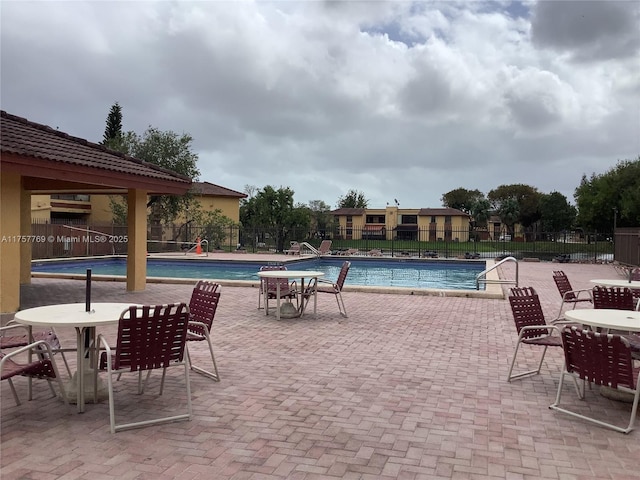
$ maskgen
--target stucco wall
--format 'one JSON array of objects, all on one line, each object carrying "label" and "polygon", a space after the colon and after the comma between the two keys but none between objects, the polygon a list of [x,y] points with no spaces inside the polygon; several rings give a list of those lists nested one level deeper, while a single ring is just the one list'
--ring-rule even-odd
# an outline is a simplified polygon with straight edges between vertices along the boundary
[{"label": "stucco wall", "polygon": [[21,244],[20,237],[20,223],[21,176],[13,173],[2,172],[0,176],[0,313],[8,313],[17,311],[20,305],[20,248]]}]

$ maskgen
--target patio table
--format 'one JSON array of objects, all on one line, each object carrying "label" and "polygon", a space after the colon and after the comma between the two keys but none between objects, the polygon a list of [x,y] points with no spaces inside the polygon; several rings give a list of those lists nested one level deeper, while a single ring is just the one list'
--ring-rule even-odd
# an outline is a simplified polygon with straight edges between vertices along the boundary
[{"label": "patio table", "polygon": [[628,331],[640,332],[640,312],[627,310],[605,309],[575,309],[564,312],[566,319],[589,326],[600,328]]},{"label": "patio table", "polygon": [[[300,290],[301,293],[307,293],[314,296],[314,315],[316,314],[317,308],[317,296],[315,291],[318,278],[324,276],[324,272],[301,270],[269,270],[267,271],[260,271],[256,273],[260,278],[269,279],[287,279],[288,281],[294,279],[300,279],[301,283]],[[281,303],[280,283],[276,281],[276,317],[279,321],[281,317],[280,307]],[[307,302],[300,301],[296,316],[303,316]],[[265,288],[263,292],[264,298],[266,315],[269,315],[267,304],[267,297],[268,293]],[[308,279],[308,289],[312,289],[308,292],[305,292],[305,279]]]},{"label": "patio table", "polygon": [[[86,393],[94,394],[94,401],[107,396],[103,388],[95,389],[91,382],[85,383],[85,376],[93,377],[95,365],[88,354],[95,342],[95,333],[96,327],[118,323],[121,313],[132,305],[128,303],[91,303],[91,311],[86,311],[86,303],[73,303],[69,304],[59,304],[36,307],[16,312],[14,319],[18,323],[29,326],[74,327],[76,331],[77,343],[77,371],[67,388],[67,398],[71,398],[75,392],[78,413],[84,412]],[[89,344],[85,344],[85,332],[90,340]]]}]

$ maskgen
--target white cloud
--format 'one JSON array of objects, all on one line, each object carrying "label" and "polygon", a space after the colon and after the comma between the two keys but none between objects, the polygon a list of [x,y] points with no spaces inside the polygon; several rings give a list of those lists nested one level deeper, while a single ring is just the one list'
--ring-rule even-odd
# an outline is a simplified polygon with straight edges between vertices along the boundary
[{"label": "white cloud", "polygon": [[[506,183],[526,183],[544,192],[559,191],[571,199],[583,173],[608,170],[619,160],[639,156],[639,58],[638,9],[619,1],[609,10],[610,2],[419,2],[154,2],[4,2],[1,20],[2,61],[1,88],[3,109],[90,140],[100,141],[110,105],[117,100],[123,107],[125,129],[141,132],[149,126],[192,134],[200,160],[201,179],[241,191],[245,185],[291,186],[299,203],[318,199],[332,205],[350,188],[363,191],[373,207],[397,197],[403,207],[438,207],[442,194],[459,187],[487,191]],[[556,28],[560,18],[568,24],[560,34]]]}]

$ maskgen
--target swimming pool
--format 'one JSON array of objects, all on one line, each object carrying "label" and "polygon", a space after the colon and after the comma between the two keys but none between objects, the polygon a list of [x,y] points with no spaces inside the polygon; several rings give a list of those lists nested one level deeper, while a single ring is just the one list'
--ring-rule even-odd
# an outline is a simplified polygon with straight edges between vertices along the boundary
[{"label": "swimming pool", "polygon": [[[350,258],[351,266],[347,280],[348,285],[388,287],[403,287],[424,289],[476,290],[476,275],[485,269],[485,262],[466,261],[374,259],[368,258],[364,259]],[[257,272],[261,266],[272,262],[226,261],[214,260],[190,260],[156,259],[148,258],[147,263],[147,277],[192,278],[206,279],[258,281]],[[122,257],[109,257],[77,260],[37,261],[32,262],[32,272],[52,273],[64,275],[73,274],[85,274],[90,267],[93,275],[126,276],[126,259]],[[326,279],[336,279],[344,259],[324,257],[287,262],[288,269],[314,270],[323,272]]]}]

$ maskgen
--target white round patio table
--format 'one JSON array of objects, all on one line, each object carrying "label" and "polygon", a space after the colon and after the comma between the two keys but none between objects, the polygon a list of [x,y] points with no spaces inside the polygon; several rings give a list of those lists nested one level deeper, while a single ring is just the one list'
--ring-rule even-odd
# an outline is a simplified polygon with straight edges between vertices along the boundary
[{"label": "white round patio table", "polygon": [[[122,303],[97,303],[90,304],[91,311],[86,311],[86,303],[56,304],[30,308],[16,312],[14,318],[16,322],[27,326],[72,327],[76,329],[77,345],[77,371],[67,389],[67,393],[76,395],[78,413],[84,412],[85,394],[89,393],[93,394],[94,390],[91,384],[85,384],[85,377],[94,375],[92,369],[96,365],[86,364],[85,358],[90,346],[85,344],[85,332],[95,347],[95,331],[96,327],[118,323],[121,313],[136,304]],[[105,397],[101,387],[99,397]]]},{"label": "white round patio table", "polygon": [[[317,279],[323,276],[325,272],[301,270],[268,270],[257,272],[258,277],[268,279],[288,279],[286,280],[300,279],[301,283],[300,292],[307,294],[312,295],[314,299],[314,315],[316,314],[317,308],[317,297],[316,293]],[[280,287],[280,283],[276,282],[276,318],[280,321],[280,306],[281,302]],[[299,307],[296,316],[303,316],[307,302],[304,302],[304,298],[300,298]],[[267,300],[268,291],[263,289],[266,316],[268,315]],[[308,279],[308,283],[307,292],[305,292],[305,279]]]}]

